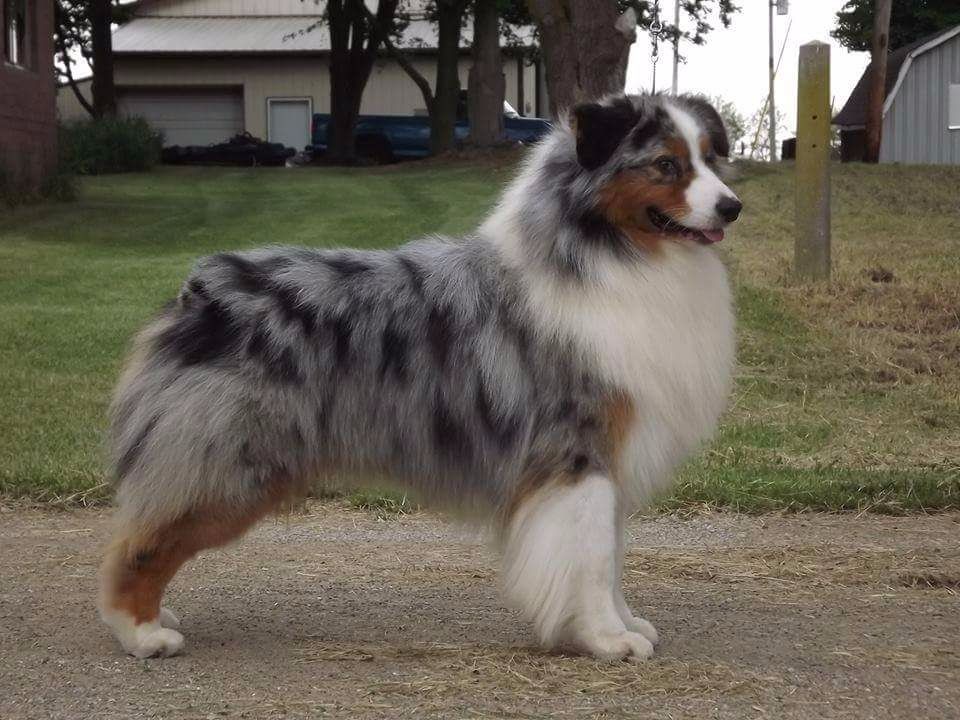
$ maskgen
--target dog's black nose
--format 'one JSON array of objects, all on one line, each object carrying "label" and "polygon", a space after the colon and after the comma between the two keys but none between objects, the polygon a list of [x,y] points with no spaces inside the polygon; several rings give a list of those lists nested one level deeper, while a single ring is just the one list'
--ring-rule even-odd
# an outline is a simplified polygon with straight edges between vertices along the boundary
[{"label": "dog's black nose", "polygon": [[738,217],[742,208],[742,203],[735,198],[725,196],[720,199],[716,206],[716,213],[727,222],[734,222]]}]

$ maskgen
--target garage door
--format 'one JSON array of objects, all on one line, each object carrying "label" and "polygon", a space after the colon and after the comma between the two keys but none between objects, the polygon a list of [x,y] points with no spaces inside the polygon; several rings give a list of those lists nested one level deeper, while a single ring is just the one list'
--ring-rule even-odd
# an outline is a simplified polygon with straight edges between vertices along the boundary
[{"label": "garage door", "polygon": [[242,89],[120,89],[118,101],[120,112],[126,115],[143,117],[156,129],[164,133],[164,145],[205,145],[222,142],[244,129]]}]

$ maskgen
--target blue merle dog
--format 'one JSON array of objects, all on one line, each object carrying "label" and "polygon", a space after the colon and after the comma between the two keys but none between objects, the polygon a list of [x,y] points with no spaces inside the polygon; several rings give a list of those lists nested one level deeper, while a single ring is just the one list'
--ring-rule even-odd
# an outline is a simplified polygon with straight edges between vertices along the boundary
[{"label": "blue merle dog", "polygon": [[175,301],[138,336],[113,402],[111,439],[120,526],[103,564],[101,614],[128,653],[140,657],[177,654],[184,645],[175,615],[160,604],[163,591],[182,563],[203,549],[223,545],[309,487],[312,479],[333,474],[358,482],[386,478],[414,489],[420,500],[488,517],[502,548],[504,594],[528,616],[544,646],[563,646],[601,658],[637,661],[650,657],[658,638],[652,624],[631,614],[621,590],[624,518],[664,486],[680,461],[711,435],[729,394],[735,331],[726,272],[713,247],[742,206],[718,173],[729,143],[716,111],[698,97],[617,96],[577,106],[530,155],[521,172],[476,234],[461,238],[428,237],[387,252],[277,248],[214,255],[199,262]]}]

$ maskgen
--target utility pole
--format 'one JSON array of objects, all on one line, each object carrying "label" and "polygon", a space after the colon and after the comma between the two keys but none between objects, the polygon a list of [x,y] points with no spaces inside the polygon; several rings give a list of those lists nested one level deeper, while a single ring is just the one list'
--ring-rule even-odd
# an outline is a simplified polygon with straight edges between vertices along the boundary
[{"label": "utility pole", "polygon": [[[774,37],[773,12],[775,7],[778,15],[787,15],[789,11],[789,0],[767,0],[769,17],[769,45],[768,62],[769,84],[768,102],[769,118],[769,141],[770,151],[769,158],[770,162],[775,162],[777,158],[776,123],[776,113],[774,91],[776,68],[774,64]],[[787,32],[789,35],[789,26]]]},{"label": "utility pole", "polygon": [[768,63],[769,85],[769,100],[768,104],[769,118],[769,162],[776,162],[777,156],[776,133],[776,118],[774,88],[775,82],[774,55],[774,40],[773,23],[775,0],[768,0],[769,28],[769,44]]},{"label": "utility pole", "polygon": [[878,163],[882,136],[883,110],[885,99],[885,85],[889,44],[889,32],[892,0],[876,0],[871,47],[871,62],[865,136],[865,144],[864,163]]},{"label": "utility pole", "polygon": [[678,77],[679,55],[679,43],[680,39],[679,30],[680,8],[680,0],[675,0],[674,24],[677,34],[674,42],[672,76],[672,93],[674,96],[678,95]]}]

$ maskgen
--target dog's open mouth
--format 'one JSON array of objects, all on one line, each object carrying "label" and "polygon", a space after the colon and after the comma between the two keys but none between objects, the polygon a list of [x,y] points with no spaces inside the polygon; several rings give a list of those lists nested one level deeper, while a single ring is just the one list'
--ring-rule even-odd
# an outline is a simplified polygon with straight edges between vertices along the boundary
[{"label": "dog's open mouth", "polygon": [[654,226],[663,233],[677,236],[704,244],[711,244],[719,242],[725,237],[723,229],[702,230],[690,228],[679,223],[664,213],[653,207],[647,207],[648,218]]}]

